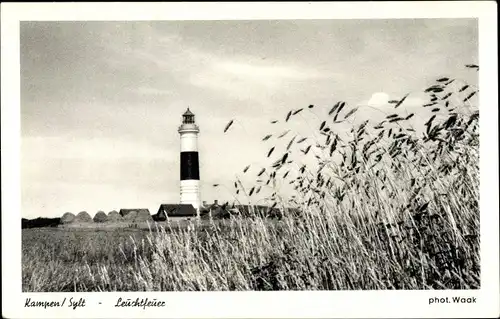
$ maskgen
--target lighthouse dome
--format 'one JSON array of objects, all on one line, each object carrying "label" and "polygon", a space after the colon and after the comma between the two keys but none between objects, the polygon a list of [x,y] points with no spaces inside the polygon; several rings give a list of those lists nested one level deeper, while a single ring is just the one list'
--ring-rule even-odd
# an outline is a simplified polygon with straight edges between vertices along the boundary
[{"label": "lighthouse dome", "polygon": [[194,116],[194,114],[190,111],[189,106],[186,111],[183,115],[184,116],[191,116],[189,115]]}]

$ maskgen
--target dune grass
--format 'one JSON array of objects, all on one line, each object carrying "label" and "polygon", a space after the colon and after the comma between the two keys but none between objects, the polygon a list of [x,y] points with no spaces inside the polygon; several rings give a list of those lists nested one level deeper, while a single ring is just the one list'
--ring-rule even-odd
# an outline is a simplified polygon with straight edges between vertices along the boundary
[{"label": "dune grass", "polygon": [[[288,142],[280,130],[272,138],[266,135],[263,142],[283,140],[283,153],[269,152],[278,158],[263,172],[259,171],[256,183],[248,191],[240,180],[235,183],[236,189],[251,198],[262,188],[271,188],[270,205],[283,208],[283,217],[277,221],[259,217],[242,219],[237,216],[228,221],[209,221],[201,226],[194,223],[188,227],[153,226],[151,231],[123,231],[31,230],[23,232],[23,291],[130,291],[183,290],[351,290],[406,289],[478,289],[480,285],[479,216],[479,110],[472,102],[478,92],[473,86],[448,78],[440,78],[425,91],[430,100],[421,107],[429,109],[429,117],[420,128],[411,123],[412,114],[398,112],[404,105],[406,96],[392,103],[392,112],[381,122],[364,121],[353,125],[350,133],[342,135],[336,133],[336,125],[344,124],[359,111],[343,102],[337,103],[318,124],[321,138],[290,137]],[[285,198],[273,187],[278,183],[291,185],[295,195]],[[288,112],[283,120],[292,121],[298,114],[313,109],[313,105]],[[310,166],[296,162],[305,156],[314,156],[316,165]],[[296,206],[301,213],[290,213],[283,207]],[[230,124],[223,131],[230,135]]]}]

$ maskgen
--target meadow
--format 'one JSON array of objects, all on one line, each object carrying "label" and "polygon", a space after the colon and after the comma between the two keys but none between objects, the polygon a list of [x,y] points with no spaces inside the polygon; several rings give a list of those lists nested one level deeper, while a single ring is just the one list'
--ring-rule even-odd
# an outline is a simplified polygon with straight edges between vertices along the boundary
[{"label": "meadow", "polygon": [[[235,191],[250,198],[261,191],[270,190],[269,202],[283,211],[282,218],[272,221],[265,217],[242,218],[237,216],[225,221],[209,220],[200,225],[194,223],[189,227],[171,227],[168,223],[152,225],[152,230],[87,230],[50,228],[24,230],[22,243],[23,291],[112,291],[259,290],[362,290],[401,289],[480,289],[479,142],[479,108],[474,102],[478,94],[477,88],[457,79],[442,77],[425,90],[429,100],[418,108],[425,108],[426,118],[420,126],[411,121],[416,115],[403,108],[407,97],[388,102],[392,105],[382,121],[349,122],[359,110],[342,101],[335,103],[317,124],[318,136],[292,136],[293,132],[273,132],[262,137],[262,142],[282,142],[282,153],[268,167],[258,168],[253,186],[238,179],[234,182]],[[281,121],[287,122],[315,107],[311,105],[289,111]],[[287,184],[294,189],[294,196],[282,197],[275,184]],[[340,134],[335,125],[351,124],[352,130]],[[264,156],[270,158],[279,151],[275,143]],[[300,163],[305,156],[312,156],[316,165]],[[289,213],[285,207],[298,207],[301,213]],[[223,129],[230,135],[232,120]],[[467,65],[471,72],[478,71],[477,65]],[[242,173],[249,174],[253,168],[245,166]]]}]

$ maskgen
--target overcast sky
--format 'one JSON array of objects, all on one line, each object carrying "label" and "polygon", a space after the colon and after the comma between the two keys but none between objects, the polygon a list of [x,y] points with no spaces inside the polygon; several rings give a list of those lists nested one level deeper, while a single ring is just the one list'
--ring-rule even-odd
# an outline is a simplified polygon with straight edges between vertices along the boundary
[{"label": "overcast sky", "polygon": [[[67,211],[77,213],[84,210],[93,215],[99,210],[108,211],[123,208],[148,208],[155,214],[160,203],[177,203],[179,199],[179,136],[177,130],[183,113],[188,106],[194,112],[201,131],[199,137],[202,201],[230,200],[236,174],[249,183],[268,160],[265,156],[275,140],[260,141],[268,133],[280,133],[287,128],[302,136],[311,136],[320,120],[339,99],[351,105],[372,106],[360,109],[358,118],[372,118],[386,111],[388,99],[398,99],[410,91],[406,109],[423,102],[420,92],[442,76],[458,77],[473,82],[475,74],[464,68],[464,64],[478,63],[477,22],[473,19],[420,20],[319,20],[251,21],[83,22],[21,22],[22,216],[30,218],[39,216],[56,217]],[[305,111],[288,123],[281,123],[289,110],[304,107],[314,104],[314,109]],[[223,133],[224,126],[231,118],[236,121],[227,133]],[[242,169],[252,163],[252,169],[243,176]],[[281,121],[276,124],[269,123],[273,118]],[[215,182],[224,186],[212,187]]]}]

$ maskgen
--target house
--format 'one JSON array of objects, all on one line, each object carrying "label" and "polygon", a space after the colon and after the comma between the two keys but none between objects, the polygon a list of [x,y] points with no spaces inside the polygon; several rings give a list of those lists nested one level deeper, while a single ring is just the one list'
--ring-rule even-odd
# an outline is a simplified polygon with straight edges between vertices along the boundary
[{"label": "house", "polygon": [[197,212],[195,208],[190,204],[161,204],[156,215],[156,219],[159,221],[166,220],[168,216],[168,218],[191,218],[197,216]]},{"label": "house", "polygon": [[[200,206],[199,215],[202,219],[208,218],[221,219],[225,219],[238,216],[245,218],[259,217],[268,218],[281,218],[283,214],[282,209],[261,205],[235,205],[227,203],[220,205],[216,199],[212,204],[208,204],[205,202]],[[155,221],[164,221],[168,218],[181,219],[189,219],[197,217],[197,210],[190,204],[161,204],[157,213],[153,217]],[[287,213],[292,213],[296,215],[299,211],[296,209],[286,209]]]},{"label": "house", "polygon": [[[200,216],[203,218],[208,218],[223,219],[230,218],[233,216],[239,216],[245,218],[250,218],[259,216],[266,218],[281,218],[283,214],[282,213],[281,209],[262,205],[242,205],[232,204],[226,203],[222,205],[219,205],[216,199],[213,204],[207,204],[204,202],[200,211]],[[297,213],[293,209],[286,209],[290,212]]]},{"label": "house", "polygon": [[124,217],[133,212],[136,212],[136,214],[141,215],[146,215],[147,212],[148,216],[150,214],[149,209],[145,208],[138,208],[136,209],[120,209],[119,214],[123,217]]},{"label": "house", "polygon": [[262,205],[233,205],[229,210],[232,215],[238,215],[246,218],[260,216],[258,217],[271,218],[282,218],[282,212],[280,209]]}]

